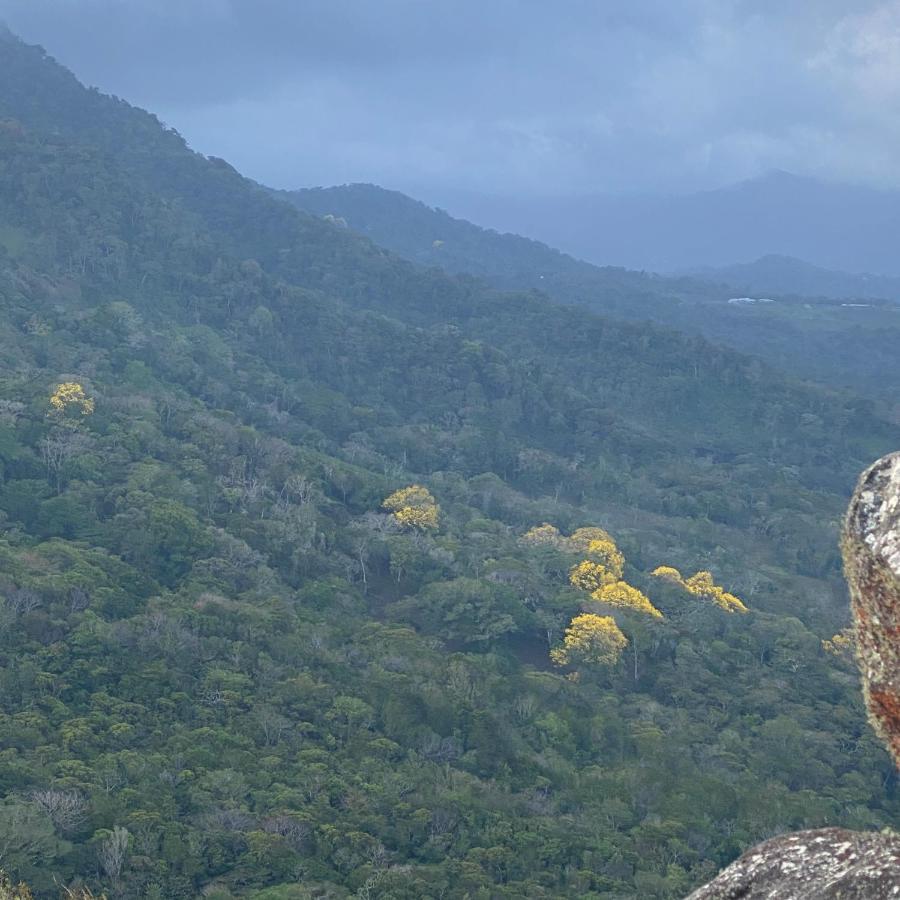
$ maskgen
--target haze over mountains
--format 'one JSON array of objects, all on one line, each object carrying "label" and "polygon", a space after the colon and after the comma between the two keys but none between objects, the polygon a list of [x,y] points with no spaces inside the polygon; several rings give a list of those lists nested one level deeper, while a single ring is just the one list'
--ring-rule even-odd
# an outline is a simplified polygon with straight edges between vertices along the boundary
[{"label": "haze over mountains", "polygon": [[730,285],[737,289],[757,295],[791,295],[815,298],[820,297],[850,301],[885,300],[900,302],[900,277],[847,272],[816,266],[794,257],[771,254],[750,262],[718,267],[705,266],[686,271],[693,277]]},{"label": "haze over mountains", "polygon": [[[521,276],[528,269],[537,280],[561,266],[584,273],[593,267],[568,248],[525,237],[526,231],[502,233],[479,220],[477,225],[399,193],[372,185],[355,184],[336,187],[277,192],[320,216],[338,212],[349,215],[352,227],[381,241],[395,241],[394,250],[426,264],[438,264],[451,269],[495,274],[504,266],[515,268]],[[756,259],[719,266],[709,264],[695,265],[671,274],[751,292],[835,299],[883,299],[900,301],[900,277],[838,270],[835,266],[816,265],[783,253],[771,252]],[[469,252],[476,244],[491,249],[490,263]],[[427,234],[453,235],[454,241],[439,240],[437,247],[428,245]],[[609,274],[615,267],[624,278],[623,264],[613,263],[604,267]],[[402,223],[409,227],[406,244],[399,238]],[[643,247],[641,239],[635,239],[633,246]],[[812,212],[808,207],[802,212],[812,218]],[[657,281],[674,283],[671,278]]]},{"label": "haze over mountains", "polygon": [[[702,271],[699,276],[668,277],[612,267],[597,267],[534,240],[482,228],[392,190],[359,184],[277,193],[300,208],[365,235],[411,261],[457,273],[475,273],[500,289],[539,291],[560,303],[578,305],[599,313],[637,321],[648,320],[704,336],[713,341],[756,356],[788,372],[839,387],[865,391],[871,397],[895,404],[900,381],[900,305],[869,298],[872,285],[886,296],[897,289],[895,279],[857,277],[815,268],[796,260],[768,257],[748,266]],[[735,302],[748,291],[778,299],[772,303]]]},{"label": "haze over mountains", "polygon": [[680,195],[598,194],[546,199],[480,196],[462,193],[445,193],[433,198],[456,215],[499,230],[521,234],[544,242],[593,263],[659,272],[670,272],[748,262],[772,254],[795,257],[816,266],[850,272],[900,276],[900,258],[896,251],[896,239],[900,231],[900,192],[829,183],[776,170],[770,174],[718,189]]},{"label": "haze over mountains", "polygon": [[[276,197],[221,158],[201,156],[149,113],[85,87],[40,48],[0,33],[0,857],[43,900],[83,885],[123,900],[310,900],[314,898],[678,900],[764,835],[832,823],[873,830],[900,825],[900,797],[891,760],[867,729],[855,672],[835,635],[848,621],[835,527],[859,469],[900,442],[886,405],[854,390],[897,378],[890,309],[847,310],[837,302],[731,306],[726,288],[594,266],[525,239],[494,234],[371,186]],[[711,342],[699,322],[715,322],[729,340]],[[396,495],[431,499],[426,507],[390,505]],[[583,588],[585,571],[613,592]],[[319,215],[295,208],[319,199]],[[580,644],[577,619],[593,626]]]}]

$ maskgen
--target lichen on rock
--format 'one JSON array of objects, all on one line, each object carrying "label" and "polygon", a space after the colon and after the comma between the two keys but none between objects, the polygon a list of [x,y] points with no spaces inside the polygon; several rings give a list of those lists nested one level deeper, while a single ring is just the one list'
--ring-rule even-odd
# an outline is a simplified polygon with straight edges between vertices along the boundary
[{"label": "lichen on rock", "polygon": [[[842,540],[845,573],[849,584],[856,637],[856,650],[870,722],[888,748],[896,764],[900,767],[900,452],[879,459],[860,478],[845,519]],[[691,894],[688,900],[812,900],[883,900],[900,897],[900,836],[887,833],[852,832],[835,827],[780,835],[751,849],[709,883]]]},{"label": "lichen on rock", "polygon": [[850,589],[857,641],[857,658],[861,670],[865,700],[872,725],[887,746],[896,764],[900,767],[900,453],[894,453],[881,459],[862,474],[847,514],[842,544],[845,570]]},{"label": "lichen on rock", "polygon": [[836,828],[826,828],[781,835],[754,847],[721,873],[715,880],[691,894],[688,900],[814,900],[886,900],[900,897],[900,837],[873,833],[857,832]]}]

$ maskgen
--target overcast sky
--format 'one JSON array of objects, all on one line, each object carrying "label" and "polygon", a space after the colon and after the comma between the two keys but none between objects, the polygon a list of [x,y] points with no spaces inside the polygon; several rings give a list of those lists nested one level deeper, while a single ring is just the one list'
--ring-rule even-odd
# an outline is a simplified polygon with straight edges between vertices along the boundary
[{"label": "overcast sky", "polygon": [[619,190],[682,190],[716,186],[776,168],[838,180],[900,187],[900,2],[811,0],[398,0],[0,0],[0,16],[25,40],[42,45],[86,82],[155,112],[201,152],[223,156],[251,177],[282,187],[364,181],[432,195],[454,190],[526,195]]}]

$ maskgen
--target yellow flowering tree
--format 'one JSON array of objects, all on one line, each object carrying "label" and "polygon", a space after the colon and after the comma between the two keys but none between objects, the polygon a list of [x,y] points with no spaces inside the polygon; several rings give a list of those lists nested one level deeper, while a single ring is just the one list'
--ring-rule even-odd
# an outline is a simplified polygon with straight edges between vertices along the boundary
[{"label": "yellow flowering tree", "polygon": [[680,572],[675,568],[668,566],[658,566],[651,574],[652,576],[664,579],[678,584],[683,587],[684,585],[684,580]]},{"label": "yellow flowering tree", "polygon": [[61,416],[71,411],[76,411],[84,416],[92,414],[95,408],[94,400],[87,396],[82,385],[76,382],[59,383],[49,398],[52,414]]},{"label": "yellow flowering tree", "polygon": [[416,528],[422,530],[432,530],[437,529],[439,522],[439,513],[440,509],[433,496],[426,488],[420,485],[412,485],[394,492],[383,501],[382,506],[391,512],[395,520],[405,527]]},{"label": "yellow flowering tree", "polygon": [[578,528],[567,540],[570,549],[575,552],[587,552],[592,542],[598,542],[615,544],[610,534],[602,528],[593,526]]},{"label": "yellow flowering tree", "polygon": [[540,546],[559,547],[564,540],[558,528],[548,523],[543,523],[542,525],[533,527],[520,538],[521,542],[533,546]]},{"label": "yellow flowering tree", "polygon": [[604,565],[591,560],[584,560],[571,569],[569,575],[570,585],[590,593],[599,589],[605,585],[616,581],[617,577]]},{"label": "yellow flowering tree", "polygon": [[823,650],[831,655],[852,663],[855,652],[855,630],[852,626],[843,629],[831,638],[821,642]]},{"label": "yellow flowering tree", "polygon": [[613,618],[589,614],[584,614],[573,618],[565,633],[563,644],[550,652],[551,659],[558,665],[570,665],[578,663],[586,663],[611,667],[617,663],[628,642]]},{"label": "yellow flowering tree", "polygon": [[748,611],[746,605],[736,596],[728,592],[722,587],[715,584],[712,574],[708,571],[700,571],[685,579],[677,569],[667,566],[660,566],[651,573],[654,576],[678,585],[694,596],[710,600],[725,611],[730,613],[737,612],[744,613]]},{"label": "yellow flowering tree", "polygon": [[[533,528],[522,537],[522,542],[535,546],[552,546],[568,553],[580,553],[587,556],[569,570],[568,580],[572,586],[589,594],[593,600],[639,616],[662,619],[663,615],[643,592],[624,581],[625,558],[610,534],[600,527],[588,526],[577,529],[568,537],[563,537],[555,526],[546,523]],[[565,634],[564,644],[551,652],[551,657],[557,664],[566,664],[583,652],[582,648],[606,641],[614,662],[618,659],[628,641],[613,617],[586,613],[573,619]],[[635,678],[637,679],[638,659],[636,633],[641,629],[636,618],[632,623],[632,641],[635,652]]]},{"label": "yellow flowering tree", "polygon": [[618,580],[622,579],[624,571],[624,556],[611,539],[597,539],[589,542],[586,551],[591,558],[598,559],[609,572]]},{"label": "yellow flowering tree", "polygon": [[590,595],[594,600],[629,611],[645,614],[658,619],[664,618],[662,614],[642,591],[623,581],[618,581],[603,585]]},{"label": "yellow flowering tree", "polygon": [[547,522],[529,529],[519,540],[524,544],[537,547],[541,546],[554,548],[569,554],[584,554],[602,563],[611,571],[621,576],[621,571],[624,566],[624,558],[609,533],[601,528],[592,526],[579,528],[568,537],[562,535],[557,527]]}]

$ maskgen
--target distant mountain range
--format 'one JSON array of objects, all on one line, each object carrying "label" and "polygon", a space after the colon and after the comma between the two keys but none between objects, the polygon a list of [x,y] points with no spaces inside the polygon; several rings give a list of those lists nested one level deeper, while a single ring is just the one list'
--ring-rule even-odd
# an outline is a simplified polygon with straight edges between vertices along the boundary
[{"label": "distant mountain range", "polygon": [[[892,300],[900,299],[900,279],[883,276],[857,276],[820,268],[788,257],[767,256],[747,265],[700,269],[689,275],[669,276],[593,265],[531,239],[486,229],[396,192],[365,183],[276,193],[302,210],[330,220],[338,231],[349,228],[419,265],[479,276],[500,290],[537,290],[561,303],[582,306],[594,312],[643,322],[649,320],[668,327],[700,334],[710,340],[759,357],[786,371],[838,387],[850,387],[893,403],[900,378],[900,309]],[[778,298],[773,304],[727,302],[745,296]]]},{"label": "distant mountain range", "polygon": [[743,292],[754,294],[771,294],[853,300],[881,299],[900,302],[900,278],[896,277],[843,272],[819,267],[796,258],[772,254],[758,259],[753,262],[720,267],[706,267],[689,270],[686,274],[694,277],[730,285]]},{"label": "distant mountain range", "polygon": [[[843,271],[816,265],[795,257],[772,253],[749,262],[687,267],[667,277],[613,266],[598,267],[531,238],[484,228],[413,199],[400,192],[362,183],[330,188],[316,188],[284,193],[295,205],[321,216],[338,214],[354,230],[359,231],[408,258],[420,263],[495,278],[505,276],[514,277],[514,288],[535,287],[547,290],[564,273],[569,279],[603,275],[605,286],[614,280],[635,289],[673,292],[722,297],[738,293],[854,300],[880,299],[900,302],[900,277]],[[635,295],[629,294],[629,314],[635,313]]]},{"label": "distant mountain range", "polygon": [[600,265],[613,264],[640,270],[671,272],[705,266],[723,266],[774,254],[795,257],[824,268],[900,276],[900,261],[895,240],[900,230],[900,192],[828,183],[778,170],[763,176],[719,189],[677,196],[641,195],[588,195],[566,198],[515,198],[479,196],[461,193],[427,198],[451,210],[455,214],[501,230],[523,234]]}]

